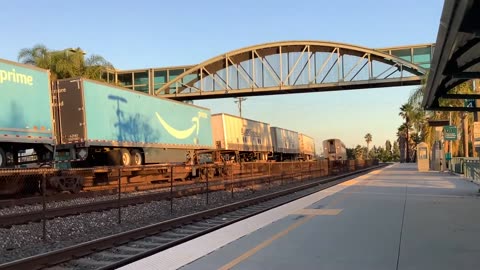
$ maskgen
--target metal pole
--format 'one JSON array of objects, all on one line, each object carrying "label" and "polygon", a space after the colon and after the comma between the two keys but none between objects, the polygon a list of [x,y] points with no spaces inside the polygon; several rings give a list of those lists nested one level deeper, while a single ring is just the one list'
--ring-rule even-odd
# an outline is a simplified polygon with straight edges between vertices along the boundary
[{"label": "metal pole", "polygon": [[209,170],[207,169],[209,169],[207,166],[206,181],[206,203],[208,206],[209,202]]},{"label": "metal pole", "polygon": [[268,163],[268,189],[272,188],[271,187],[271,163]]},{"label": "metal pole", "polygon": [[291,161],[290,172],[291,170],[290,175],[290,183],[294,182],[295,172],[294,163],[292,162]]},{"label": "metal pole", "polygon": [[300,181],[302,181],[302,175],[303,167],[301,163],[300,164]]},{"label": "metal pole", "polygon": [[280,167],[281,177],[281,185],[285,184],[284,183],[284,178],[283,180],[284,172],[283,167],[283,163],[284,162],[280,163]]},{"label": "metal pole", "polygon": [[233,172],[234,168],[232,163],[231,168],[231,182],[230,180],[231,184],[231,197],[233,200],[234,196],[234,185],[233,181],[235,180],[233,180],[234,170]]},{"label": "metal pole", "polygon": [[253,168],[254,170],[253,165],[255,164],[251,163],[251,171],[250,169],[251,173],[251,177],[253,178],[254,173],[253,172]]},{"label": "metal pole", "polygon": [[307,180],[310,180],[312,178],[311,167],[312,164],[310,162],[308,165],[308,175]]},{"label": "metal pole", "polygon": [[170,169],[170,213],[173,214],[173,198],[174,200],[173,195],[173,166],[171,166]]},{"label": "metal pole", "polygon": [[[452,146],[452,142],[450,139],[448,142],[448,151],[450,159],[450,160],[446,161],[448,171],[449,169],[450,171],[451,164],[450,164],[452,155],[451,150]],[[449,113],[449,125],[452,125],[452,121],[451,110]]]},{"label": "metal pole", "polygon": [[42,240],[45,241],[46,241],[47,236],[46,227],[46,175],[44,172],[42,175],[42,181],[41,185],[42,189],[42,210],[43,214],[42,223]]},{"label": "metal pole", "polygon": [[121,224],[121,168],[118,168],[118,224]]},{"label": "metal pole", "polygon": [[246,98],[240,97],[238,97],[236,102],[235,100],[235,103],[238,103],[239,113],[240,118],[242,118],[242,102],[246,100]]},{"label": "metal pole", "polygon": [[242,117],[242,98],[240,97],[238,98],[239,106],[239,113],[241,119]]},{"label": "metal pole", "polygon": [[255,188],[254,185],[255,184],[253,176],[253,165],[255,164],[251,163],[251,171],[250,169],[251,173],[251,179],[252,189],[252,193],[253,193]]}]

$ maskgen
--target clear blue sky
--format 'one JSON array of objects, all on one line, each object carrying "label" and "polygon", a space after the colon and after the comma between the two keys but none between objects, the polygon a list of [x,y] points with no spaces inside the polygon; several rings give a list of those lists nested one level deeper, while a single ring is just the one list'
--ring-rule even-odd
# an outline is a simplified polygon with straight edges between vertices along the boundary
[{"label": "clear blue sky", "polygon": [[[285,1],[281,0],[205,1],[74,1],[6,1],[0,5],[0,23],[2,30],[0,58],[16,61],[19,50],[40,43],[52,49],[62,49],[70,47],[80,47],[87,52],[102,55],[118,69],[129,69],[196,64],[220,54],[243,47],[267,42],[289,40],[317,40],[334,41],[375,48],[435,42],[437,34],[443,1],[437,0],[422,1],[414,0],[403,1],[307,0]],[[396,140],[396,130],[402,121],[398,114],[398,109],[407,99],[414,87],[397,87],[391,88],[248,98],[243,107],[243,116],[308,134],[314,137],[318,144],[324,139],[334,137],[341,138],[349,148],[358,144],[365,145],[364,136],[368,132],[373,135],[373,145],[383,145],[387,139]],[[232,98],[218,100],[196,101],[195,104],[211,108],[213,113],[222,112],[238,114],[237,107]]]}]

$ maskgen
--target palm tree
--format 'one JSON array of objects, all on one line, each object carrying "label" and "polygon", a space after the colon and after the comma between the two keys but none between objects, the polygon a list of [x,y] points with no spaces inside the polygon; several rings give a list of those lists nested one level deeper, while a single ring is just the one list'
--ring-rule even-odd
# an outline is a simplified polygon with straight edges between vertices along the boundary
[{"label": "palm tree", "polygon": [[398,128],[397,133],[398,140],[394,143],[399,147],[398,153],[400,160],[400,162],[403,162],[407,160],[408,154],[408,148],[407,137],[408,129],[406,124],[404,123]]},{"label": "palm tree", "polygon": [[401,106],[399,115],[405,120],[405,127],[404,127],[406,142],[406,163],[410,162],[409,151],[409,131],[411,122],[409,121],[414,117],[415,111],[414,113],[414,108],[411,104],[407,103]]},{"label": "palm tree", "polygon": [[85,53],[81,48],[71,49],[73,48],[57,51],[49,50],[46,46],[39,44],[31,48],[25,48],[21,50],[18,55],[18,60],[23,63],[34,65],[38,67],[50,70],[51,80],[75,77],[79,76],[90,79],[98,80],[102,80],[101,76],[107,68],[113,68],[112,64],[99,55],[92,55],[85,60]]},{"label": "palm tree", "polygon": [[50,68],[50,55],[49,51],[45,46],[41,44],[37,44],[31,48],[27,48],[21,49],[18,55],[18,60],[23,63],[26,64],[34,65],[38,67],[46,69]]},{"label": "palm tree", "polygon": [[365,140],[367,144],[367,155],[369,150],[369,145],[371,141],[372,143],[372,135],[369,133],[367,133],[364,138],[365,138]]}]

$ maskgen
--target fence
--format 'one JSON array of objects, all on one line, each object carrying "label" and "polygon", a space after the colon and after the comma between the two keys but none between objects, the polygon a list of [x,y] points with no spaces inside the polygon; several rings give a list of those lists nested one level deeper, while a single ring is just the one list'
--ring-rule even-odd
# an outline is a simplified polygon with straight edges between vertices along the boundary
[{"label": "fence", "polygon": [[476,182],[480,182],[480,161],[478,157],[454,157],[451,161],[451,171],[456,172],[454,173],[462,174],[467,178],[468,178]]},{"label": "fence", "polygon": [[480,182],[480,162],[477,158],[476,160],[465,160],[463,164],[464,170],[464,176],[476,182]]},{"label": "fence", "polygon": [[[24,224],[24,231],[29,231],[41,239],[52,241],[62,241],[57,222],[51,218],[59,216],[68,216],[72,224],[63,224],[62,230],[72,230],[71,240],[82,237],[82,241],[113,233],[116,224],[128,226],[141,226],[208,208],[285,188],[294,185],[316,180],[323,177],[340,174],[376,165],[379,161],[367,160],[330,161],[323,160],[308,162],[265,162],[218,164],[209,164],[198,166],[184,166],[162,165],[131,167],[98,167],[86,169],[73,169],[63,170],[47,168],[33,169],[0,169],[0,227],[6,227],[31,221],[35,223]],[[62,189],[70,192],[57,192]]]}]

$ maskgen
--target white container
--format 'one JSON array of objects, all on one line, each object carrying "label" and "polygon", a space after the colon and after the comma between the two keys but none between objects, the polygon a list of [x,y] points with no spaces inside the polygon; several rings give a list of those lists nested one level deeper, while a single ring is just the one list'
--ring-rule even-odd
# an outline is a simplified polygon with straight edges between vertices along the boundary
[{"label": "white container", "polygon": [[313,157],[315,154],[315,145],[314,140],[313,138],[301,133],[298,133],[299,137],[300,153],[301,155]]},{"label": "white container", "polygon": [[270,124],[243,118],[223,113],[220,114],[215,114],[211,116],[212,121],[214,145],[218,149],[233,150],[247,152],[266,152],[264,153],[272,152],[272,144],[270,132]]},{"label": "white container", "polygon": [[298,132],[293,131],[277,127],[271,127],[272,139],[273,146],[274,152],[278,153],[289,154],[297,154],[300,152],[299,145],[299,141]]}]

